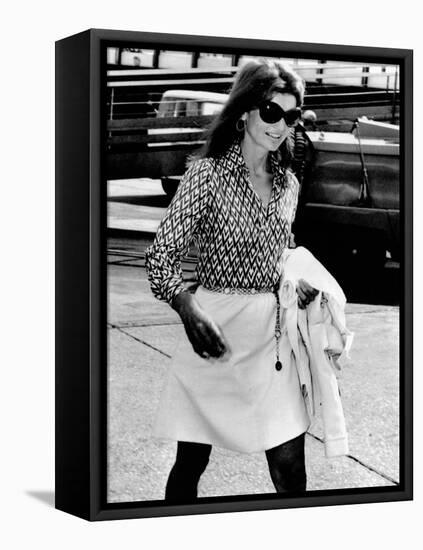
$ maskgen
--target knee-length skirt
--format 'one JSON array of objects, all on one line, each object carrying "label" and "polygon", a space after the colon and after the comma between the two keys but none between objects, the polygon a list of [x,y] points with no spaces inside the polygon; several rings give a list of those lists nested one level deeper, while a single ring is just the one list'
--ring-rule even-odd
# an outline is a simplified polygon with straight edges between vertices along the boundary
[{"label": "knee-length skirt", "polygon": [[287,441],[305,432],[311,423],[304,403],[293,354],[283,325],[279,352],[282,370],[275,369],[276,355],[275,324],[276,300],[272,293],[243,294],[226,294],[207,290],[200,286],[195,293],[201,307],[220,327],[230,348],[223,358],[204,359],[195,353],[187,337],[181,339],[170,364],[164,389],[161,396],[153,430],[154,437],[210,444],[240,452],[257,452],[269,449]]}]

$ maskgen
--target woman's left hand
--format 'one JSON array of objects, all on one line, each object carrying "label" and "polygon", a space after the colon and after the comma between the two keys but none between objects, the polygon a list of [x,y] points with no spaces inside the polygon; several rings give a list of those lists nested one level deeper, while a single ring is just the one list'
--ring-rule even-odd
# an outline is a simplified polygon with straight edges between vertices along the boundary
[{"label": "woman's left hand", "polygon": [[301,309],[305,309],[305,308],[310,302],[314,300],[317,295],[319,291],[311,286],[308,282],[303,279],[299,279],[297,284],[298,304]]}]

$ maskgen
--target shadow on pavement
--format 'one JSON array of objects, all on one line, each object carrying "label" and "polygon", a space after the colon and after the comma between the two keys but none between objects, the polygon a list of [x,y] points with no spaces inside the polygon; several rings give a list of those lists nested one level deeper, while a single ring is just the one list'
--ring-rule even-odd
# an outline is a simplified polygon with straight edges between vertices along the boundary
[{"label": "shadow on pavement", "polygon": [[401,301],[401,270],[398,264],[394,266],[388,262],[385,267],[375,270],[366,269],[363,265],[354,267],[353,266],[348,269],[341,269],[331,271],[342,287],[349,303],[355,303],[377,305],[384,305],[399,306]]}]

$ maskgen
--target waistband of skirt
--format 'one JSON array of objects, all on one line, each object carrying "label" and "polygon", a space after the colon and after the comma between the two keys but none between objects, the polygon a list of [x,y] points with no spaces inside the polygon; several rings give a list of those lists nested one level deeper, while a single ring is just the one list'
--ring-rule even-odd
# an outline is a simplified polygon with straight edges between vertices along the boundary
[{"label": "waistband of skirt", "polygon": [[269,294],[274,294],[277,290],[277,286],[272,287],[256,288],[243,288],[235,287],[237,288],[229,287],[208,287],[201,285],[204,290],[221,294],[230,295],[248,295]]}]

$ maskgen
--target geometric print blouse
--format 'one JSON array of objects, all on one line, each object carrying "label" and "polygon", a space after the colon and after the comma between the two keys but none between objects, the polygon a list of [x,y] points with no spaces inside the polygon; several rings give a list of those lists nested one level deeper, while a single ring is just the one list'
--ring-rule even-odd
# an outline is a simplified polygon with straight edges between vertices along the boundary
[{"label": "geometric print blouse", "polygon": [[225,154],[218,158],[205,158],[194,161],[188,168],[182,179],[156,234],[154,242],[146,251],[146,268],[152,291],[157,298],[171,303],[174,297],[185,288],[182,279],[181,259],[188,251],[191,243],[195,242],[199,253],[197,272],[199,284],[208,289],[254,289],[259,290],[272,289],[278,282],[282,273],[281,256],[288,244],[297,204],[299,184],[293,173],[282,168],[273,153],[269,153],[270,167],[273,177],[270,201],[266,209],[249,180],[249,172],[244,160],[239,141],[235,141]]}]

